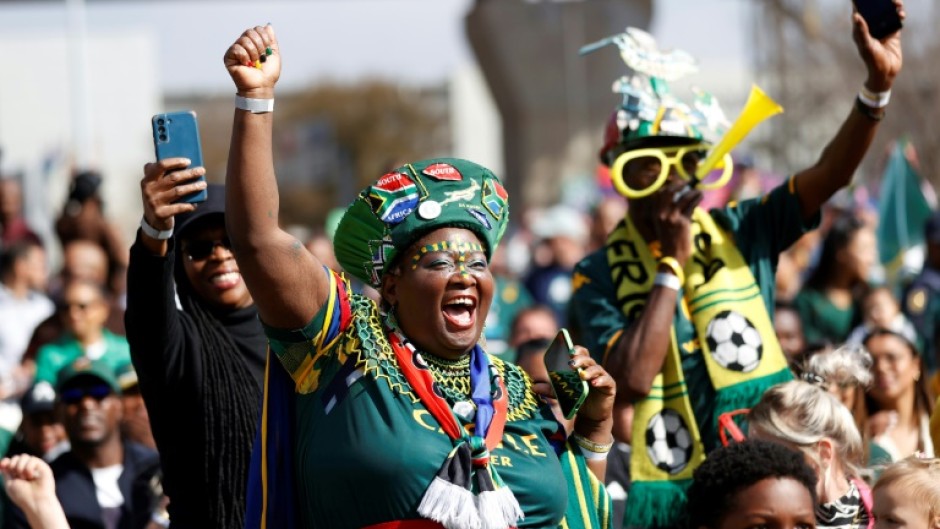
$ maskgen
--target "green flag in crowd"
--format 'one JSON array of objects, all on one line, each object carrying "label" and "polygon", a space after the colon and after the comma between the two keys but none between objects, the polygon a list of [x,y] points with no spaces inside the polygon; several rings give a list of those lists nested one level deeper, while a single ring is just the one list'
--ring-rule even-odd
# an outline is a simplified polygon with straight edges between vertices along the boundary
[{"label": "green flag in crowd", "polygon": [[933,213],[922,189],[922,180],[905,155],[905,149],[909,147],[906,141],[896,141],[886,165],[881,184],[879,206],[879,221],[877,234],[880,259],[889,277],[895,277],[903,264],[904,254],[908,249],[923,244],[924,240],[923,228],[925,222]]}]

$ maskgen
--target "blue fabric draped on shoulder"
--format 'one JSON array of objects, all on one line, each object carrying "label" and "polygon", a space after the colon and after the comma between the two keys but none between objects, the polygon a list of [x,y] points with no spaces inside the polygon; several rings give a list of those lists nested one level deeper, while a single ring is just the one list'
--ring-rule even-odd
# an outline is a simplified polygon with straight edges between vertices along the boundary
[{"label": "blue fabric draped on shoulder", "polygon": [[296,529],[298,516],[295,509],[293,450],[294,382],[269,349],[265,377],[264,399],[261,410],[261,417],[253,448],[248,480],[247,510],[245,520],[245,529]]}]

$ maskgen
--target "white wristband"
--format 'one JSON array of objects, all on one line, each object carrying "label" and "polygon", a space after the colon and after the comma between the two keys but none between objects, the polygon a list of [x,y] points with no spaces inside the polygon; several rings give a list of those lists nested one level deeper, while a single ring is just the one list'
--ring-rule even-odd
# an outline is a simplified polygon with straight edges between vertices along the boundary
[{"label": "white wristband", "polygon": [[235,97],[235,104],[236,108],[250,112],[254,114],[273,112],[274,108],[274,99],[261,99],[247,98],[237,95]]},{"label": "white wristband", "polygon": [[878,109],[886,107],[890,101],[891,91],[890,89],[883,92],[873,92],[869,90],[863,85],[858,95],[859,99],[868,107]]},{"label": "white wristband", "polygon": [[166,240],[172,237],[174,231],[172,227],[167,230],[160,231],[149,225],[144,217],[142,217],[140,225],[142,231],[148,236],[154,239],[161,240]]},{"label": "white wristband", "polygon": [[581,449],[580,451],[583,457],[587,460],[596,460],[594,461],[603,460],[607,460],[609,452],[599,453],[593,452],[589,450]]},{"label": "white wristband", "polygon": [[656,286],[660,286],[671,289],[677,292],[681,289],[682,286],[679,278],[674,275],[665,273],[656,273],[653,284]]}]

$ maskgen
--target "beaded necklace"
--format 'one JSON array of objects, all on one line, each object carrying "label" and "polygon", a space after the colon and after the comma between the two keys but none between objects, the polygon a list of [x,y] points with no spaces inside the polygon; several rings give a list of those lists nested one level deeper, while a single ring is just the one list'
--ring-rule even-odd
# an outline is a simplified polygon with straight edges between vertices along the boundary
[{"label": "beaded necklace", "polygon": [[421,352],[422,357],[434,375],[434,380],[446,400],[452,405],[457,402],[468,400],[471,392],[470,373],[470,355],[464,355],[455,360],[441,358],[426,352]]}]

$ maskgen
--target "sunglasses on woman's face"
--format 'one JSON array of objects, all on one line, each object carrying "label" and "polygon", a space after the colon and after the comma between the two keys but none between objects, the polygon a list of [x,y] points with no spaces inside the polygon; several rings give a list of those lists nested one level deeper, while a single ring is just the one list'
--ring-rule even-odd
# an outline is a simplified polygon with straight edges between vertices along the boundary
[{"label": "sunglasses on woman's face", "polygon": [[227,236],[220,240],[196,240],[187,242],[184,247],[184,252],[191,261],[197,261],[206,259],[212,254],[218,245],[225,249],[231,250],[231,242]]},{"label": "sunglasses on woman's face", "polygon": [[111,394],[112,394],[111,388],[104,384],[99,384],[91,386],[71,388],[62,391],[60,397],[61,401],[66,404],[75,404],[79,403],[86,397],[90,397],[99,402]]}]

